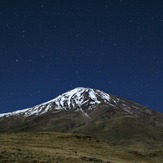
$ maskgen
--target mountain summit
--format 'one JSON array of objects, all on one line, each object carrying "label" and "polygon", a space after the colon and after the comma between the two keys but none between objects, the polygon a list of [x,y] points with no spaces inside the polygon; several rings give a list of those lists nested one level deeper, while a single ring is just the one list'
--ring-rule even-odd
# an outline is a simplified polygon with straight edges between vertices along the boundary
[{"label": "mountain summit", "polygon": [[38,116],[46,113],[50,111],[56,110],[60,111],[65,110],[70,110],[83,111],[84,108],[88,110],[90,110],[94,108],[100,104],[100,103],[104,103],[109,104],[110,100],[110,95],[99,90],[88,88],[79,87],[60,95],[54,99],[36,106],[26,109],[16,111],[8,113],[0,114],[0,117],[19,116],[18,115],[26,117],[34,115],[36,115]]},{"label": "mountain summit", "polygon": [[104,92],[96,89],[79,87],[74,89],[60,95],[52,100],[33,107],[29,108],[8,113],[0,114],[0,132],[9,131],[54,131],[71,132],[75,132],[93,136],[102,140],[110,142],[124,141],[125,140],[129,141],[132,137],[136,137],[137,139],[141,139],[145,137],[152,137],[155,139],[160,140],[163,131],[163,115],[146,107],[128,100],[123,99]]},{"label": "mountain summit", "polygon": [[21,116],[27,117],[32,116],[38,116],[46,113],[52,111],[56,111],[71,110],[84,112],[85,110],[86,112],[92,110],[101,105],[105,105],[111,108],[114,107],[115,109],[118,108],[130,114],[134,114],[137,112],[143,112],[148,114],[152,114],[154,112],[146,107],[139,105],[138,104],[123,100],[99,90],[90,88],[79,87],[74,89],[60,95],[52,100],[49,101],[33,107],[27,109],[19,110],[12,112],[1,114],[0,113],[0,117]]}]

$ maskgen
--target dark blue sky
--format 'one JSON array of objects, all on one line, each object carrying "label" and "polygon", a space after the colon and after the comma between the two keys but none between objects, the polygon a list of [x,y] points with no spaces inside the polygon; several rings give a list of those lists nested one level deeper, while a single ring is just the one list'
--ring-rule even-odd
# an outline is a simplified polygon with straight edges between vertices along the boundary
[{"label": "dark blue sky", "polygon": [[58,95],[79,86],[96,88],[121,97],[129,99],[159,111],[163,111],[163,41],[163,0],[137,0],[133,1],[129,0],[32,0],[4,0],[0,2],[0,106],[0,112],[7,112],[15,110],[27,108],[54,98]]}]

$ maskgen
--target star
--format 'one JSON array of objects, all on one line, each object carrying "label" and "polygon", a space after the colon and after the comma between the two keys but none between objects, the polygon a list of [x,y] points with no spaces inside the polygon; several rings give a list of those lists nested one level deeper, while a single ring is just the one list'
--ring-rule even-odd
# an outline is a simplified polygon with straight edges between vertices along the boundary
[{"label": "star", "polygon": [[144,38],[140,37],[139,36],[139,40],[142,40]]},{"label": "star", "polygon": [[131,23],[134,21],[131,19],[130,22]]},{"label": "star", "polygon": [[77,37],[80,35],[77,33],[74,35]]},{"label": "star", "polygon": [[78,70],[77,70],[75,72],[78,76]]},{"label": "star", "polygon": [[118,44],[116,43],[114,43],[115,48]]}]

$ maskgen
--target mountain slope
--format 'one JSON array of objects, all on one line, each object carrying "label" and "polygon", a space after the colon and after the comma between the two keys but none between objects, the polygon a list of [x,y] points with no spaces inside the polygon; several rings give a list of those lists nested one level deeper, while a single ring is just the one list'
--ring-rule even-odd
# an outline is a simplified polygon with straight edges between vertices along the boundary
[{"label": "mountain slope", "polygon": [[9,131],[51,131],[74,132],[89,135],[98,139],[112,143],[133,143],[133,140],[145,142],[144,141],[148,143],[152,141],[155,142],[163,142],[163,117],[161,113],[158,113],[148,108],[130,101],[119,98],[95,89],[79,87],[65,93],[48,102],[35,106],[31,108],[17,111],[10,113],[0,114],[0,132]]}]

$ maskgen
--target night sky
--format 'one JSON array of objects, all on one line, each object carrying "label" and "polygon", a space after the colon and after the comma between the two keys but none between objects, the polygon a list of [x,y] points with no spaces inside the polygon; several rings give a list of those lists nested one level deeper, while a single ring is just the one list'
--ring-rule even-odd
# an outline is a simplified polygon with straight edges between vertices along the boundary
[{"label": "night sky", "polygon": [[1,0],[0,3],[0,113],[22,109],[30,107],[52,99],[61,94],[76,87],[87,87],[96,88],[115,95],[132,100],[156,110],[163,112],[163,15],[163,0],[64,0]]}]

